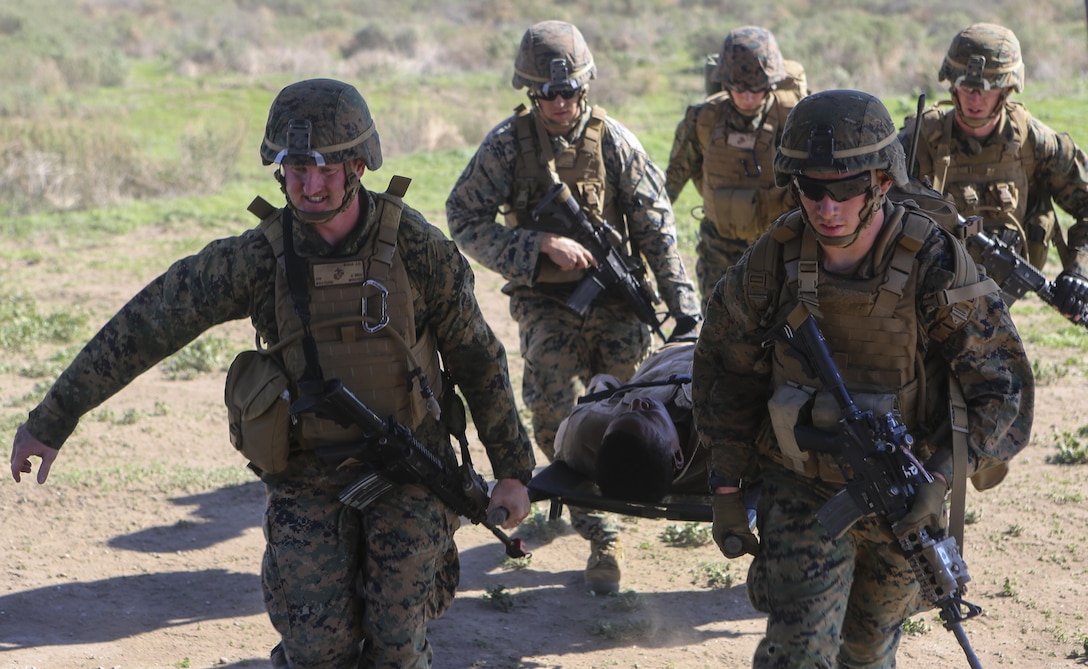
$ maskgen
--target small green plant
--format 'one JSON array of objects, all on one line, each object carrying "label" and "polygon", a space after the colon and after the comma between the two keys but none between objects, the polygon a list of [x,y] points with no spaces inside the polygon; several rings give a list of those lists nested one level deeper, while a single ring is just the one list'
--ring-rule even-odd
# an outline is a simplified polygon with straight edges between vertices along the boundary
[{"label": "small green plant", "polygon": [[1047,456],[1046,460],[1049,464],[1066,465],[1077,465],[1088,464],[1088,426],[1082,426],[1073,432],[1064,431],[1058,438],[1057,447],[1058,453]]},{"label": "small green plant", "polygon": [[531,563],[531,556],[527,555],[522,557],[512,558],[514,557],[506,557],[503,562],[502,567],[507,570],[520,570],[529,567]]},{"label": "small green plant", "polygon": [[1052,384],[1064,378],[1069,374],[1070,368],[1068,365],[1055,363],[1043,363],[1034,358],[1031,363],[1034,378],[1037,386],[1043,386]]},{"label": "small green plant", "polygon": [[902,627],[904,634],[911,636],[918,636],[929,632],[931,628],[922,618],[909,618],[903,622]]},{"label": "small green plant", "polygon": [[1088,636],[1086,636],[1081,639],[1081,649],[1074,649],[1067,655],[1067,659],[1082,659],[1080,660],[1088,659]]},{"label": "small green plant", "polygon": [[593,623],[592,634],[614,641],[645,640],[652,632],[652,623],[646,619],[615,622],[598,620]]},{"label": "small green plant", "polygon": [[724,589],[731,588],[736,581],[729,564],[719,561],[717,562],[710,562],[701,564],[694,571],[693,584],[700,585],[714,589]]},{"label": "small green plant", "polygon": [[230,345],[224,338],[213,336],[207,336],[196,340],[166,360],[162,366],[163,371],[169,380],[190,380],[201,374],[224,369],[225,353]]},{"label": "small green plant", "polygon": [[973,509],[965,512],[964,519],[964,523],[967,525],[975,524],[981,521],[983,516],[981,509]]},{"label": "small green plant", "polygon": [[509,612],[514,606],[514,602],[512,597],[506,590],[504,585],[498,584],[496,585],[490,585],[486,587],[485,592],[482,598],[494,608],[504,612]]},{"label": "small green plant", "polygon": [[186,657],[176,662],[174,666],[180,669],[187,669],[192,666],[190,658]]},{"label": "small green plant", "polygon": [[669,524],[662,532],[660,536],[661,540],[670,545],[677,547],[698,547],[708,544],[713,540],[711,526],[696,522],[690,522],[680,526]]},{"label": "small green plant", "polygon": [[567,522],[562,517],[550,521],[547,511],[539,509],[534,503],[530,515],[518,526],[518,537],[530,539],[538,543],[548,542],[565,533],[568,527]]},{"label": "small green plant", "polygon": [[1015,597],[1017,594],[1017,590],[1012,580],[1008,577],[1006,577],[1003,584],[1002,589],[998,596],[1005,597]]},{"label": "small green plant", "polygon": [[1024,530],[1024,526],[1017,524],[1012,524],[1005,532],[1006,535],[1012,537],[1020,537]]},{"label": "small green plant", "polygon": [[81,338],[83,329],[88,317],[75,308],[67,307],[63,310],[47,314],[41,313],[37,301],[29,297],[16,294],[0,297],[0,349],[11,352],[32,350],[44,343],[67,343]]},{"label": "small green plant", "polygon": [[616,594],[610,598],[610,606],[617,611],[628,612],[642,609],[643,603],[641,596],[636,592],[632,590],[627,590]]}]

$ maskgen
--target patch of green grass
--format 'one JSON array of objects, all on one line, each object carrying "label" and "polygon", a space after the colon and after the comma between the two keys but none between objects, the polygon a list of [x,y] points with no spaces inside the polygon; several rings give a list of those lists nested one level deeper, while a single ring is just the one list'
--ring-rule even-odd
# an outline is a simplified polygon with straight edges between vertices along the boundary
[{"label": "patch of green grass", "polygon": [[511,595],[507,591],[504,585],[498,584],[487,586],[482,599],[492,607],[503,612],[508,612],[514,608],[514,601]]},{"label": "patch of green grass", "polygon": [[625,590],[625,591],[617,593],[609,597],[609,606],[614,610],[622,612],[630,612],[643,608],[643,601],[640,595],[636,592],[632,590]]},{"label": "patch of green grass", "polygon": [[690,522],[680,526],[672,524],[667,525],[660,535],[661,540],[667,544],[676,547],[683,547],[687,548],[707,545],[713,540],[711,527],[704,523]]},{"label": "patch of green grass", "polygon": [[528,568],[531,564],[531,556],[525,556],[516,558],[508,557],[504,558],[502,565],[502,568],[508,570],[519,570]]},{"label": "patch of green grass", "polygon": [[1064,431],[1058,436],[1056,446],[1058,453],[1046,456],[1046,461],[1051,464],[1064,465],[1079,465],[1088,464],[1088,426],[1082,426],[1072,432]]},{"label": "patch of green grass", "polygon": [[540,543],[546,543],[566,533],[569,528],[569,523],[562,517],[550,521],[547,507],[541,508],[534,504],[530,514],[519,524],[517,532],[518,537]]},{"label": "patch of green grass", "polygon": [[224,338],[210,335],[206,335],[194,341],[162,363],[161,367],[164,374],[171,380],[189,380],[203,374],[215,371],[225,371],[226,367],[225,355],[233,346]]},{"label": "patch of green grass", "polygon": [[237,466],[219,467],[211,469],[160,463],[148,465],[126,463],[106,468],[84,469],[68,467],[50,472],[50,483],[60,486],[70,486],[105,494],[123,490],[127,492],[140,491],[153,491],[162,493],[193,492],[249,483],[255,479],[253,473],[244,467],[240,458]]},{"label": "patch of green grass", "polygon": [[909,618],[902,624],[903,633],[909,636],[917,636],[928,633],[931,629],[929,625],[925,622],[923,618]]},{"label": "patch of green grass", "polygon": [[645,640],[653,633],[653,625],[649,620],[639,619],[615,622],[602,620],[595,620],[591,630],[591,634],[613,641]]},{"label": "patch of green grass", "polygon": [[736,581],[729,564],[721,561],[702,563],[694,570],[693,584],[715,589],[727,589],[732,587]]},{"label": "patch of green grass", "polygon": [[1041,386],[1049,385],[1065,378],[1070,373],[1070,367],[1068,364],[1040,362],[1038,359],[1031,359],[1031,365],[1036,385]]},{"label": "patch of green grass", "polygon": [[45,343],[66,344],[84,337],[88,317],[77,307],[69,307],[43,314],[36,299],[21,294],[0,295],[0,349],[10,352],[24,352],[33,350]]}]

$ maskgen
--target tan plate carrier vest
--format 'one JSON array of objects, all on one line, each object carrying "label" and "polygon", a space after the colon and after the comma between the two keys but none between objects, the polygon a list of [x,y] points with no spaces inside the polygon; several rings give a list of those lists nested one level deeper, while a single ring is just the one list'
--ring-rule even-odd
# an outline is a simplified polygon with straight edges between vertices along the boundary
[{"label": "tan plate carrier vest", "polygon": [[[871,252],[882,258],[889,243],[896,246],[884,275],[857,281],[825,280],[819,265],[817,240],[797,209],[752,247],[744,280],[747,300],[764,316],[764,324],[777,323],[798,301],[806,304],[813,313],[820,314],[819,325],[847,387],[858,407],[881,415],[891,409],[913,435],[939,396],[927,397],[927,393],[941,393],[949,408],[954,458],[953,496],[957,499],[949,528],[962,544],[963,501],[968,463],[966,404],[959,386],[946,375],[931,379],[918,356],[917,293],[918,279],[915,258],[932,229],[942,230],[955,253],[955,277],[951,287],[935,297],[939,307],[950,307],[932,338],[942,342],[970,315],[966,304],[998,289],[992,279],[981,279],[965,248],[927,217],[902,206],[895,206]],[[833,432],[841,415],[837,403],[788,351],[785,343],[775,343],[772,379],[776,389],[769,407],[773,422],[792,410],[795,421],[804,406],[811,406],[813,425]],[[761,446],[774,460],[803,475],[841,484],[845,481],[832,456],[802,451],[792,437],[792,425],[775,425],[777,449],[765,441]],[[923,463],[933,454],[931,444],[919,442],[915,453]],[[774,269],[785,265],[784,283]]]},{"label": "tan plate carrier vest", "polygon": [[932,152],[934,189],[952,199],[962,217],[981,216],[987,231],[1007,229],[1015,231],[1021,239],[1015,250],[1029,260],[1032,265],[1041,268],[1045,262],[1048,242],[1055,233],[1057,219],[1049,198],[1039,212],[1027,212],[1029,181],[1035,170],[1034,148],[1029,141],[1030,115],[1021,103],[1009,101],[1004,105],[1012,135],[1003,142],[993,142],[984,146],[978,155],[970,156],[961,152],[956,154],[956,164],[952,165],[952,134],[954,122],[954,112],[929,109],[923,115],[922,144]]},{"label": "tan plate carrier vest", "polygon": [[709,98],[696,117],[696,137],[702,149],[702,174],[698,184],[706,218],[713,223],[718,233],[725,239],[739,239],[750,243],[756,240],[778,216],[793,208],[789,190],[775,186],[773,163],[779,135],[792,106],[783,103],[775,92],[770,92],[772,103],[754,132],[744,132],[728,128],[726,117],[731,106],[728,92],[723,91]]},{"label": "tan plate carrier vest", "polygon": [[[623,249],[626,242],[626,224],[614,195],[607,187],[607,174],[603,158],[602,143],[606,114],[605,109],[595,106],[590,109],[590,118],[578,142],[555,154],[547,131],[537,116],[522,103],[515,110],[515,126],[518,146],[513,189],[504,220],[509,227],[527,226],[532,223],[531,213],[557,178],[568,187],[591,223],[605,221],[623,236],[623,240],[614,240],[617,249]],[[536,280],[541,283],[563,283],[580,281],[585,275],[585,270],[562,270],[542,254],[540,261],[541,268]]]},{"label": "tan plate carrier vest", "polygon": [[[311,326],[325,379],[336,378],[379,416],[395,416],[399,422],[414,429],[436,405],[421,394],[421,374],[435,397],[442,397],[442,377],[436,341],[428,328],[417,338],[411,285],[397,243],[404,196],[411,179],[394,175],[386,192],[376,194],[378,227],[373,239],[352,256],[327,258],[305,257],[311,302]],[[276,276],[276,314],[280,341],[277,345],[291,379],[300,380],[307,365],[302,344],[302,322],[297,316],[284,269],[281,211],[261,200],[265,206],[251,205],[251,211],[262,218],[261,228],[272,246],[280,266]],[[361,439],[363,432],[358,428],[345,428],[332,421],[305,413],[295,427],[297,442],[304,449]]]}]

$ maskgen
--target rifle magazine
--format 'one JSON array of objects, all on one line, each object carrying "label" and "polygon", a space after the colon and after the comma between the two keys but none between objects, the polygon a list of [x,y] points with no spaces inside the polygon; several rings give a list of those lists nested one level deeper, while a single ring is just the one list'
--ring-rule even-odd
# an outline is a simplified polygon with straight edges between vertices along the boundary
[{"label": "rifle magazine", "polygon": [[393,483],[377,472],[369,472],[343,489],[339,495],[340,501],[349,506],[362,510],[366,509],[369,505],[393,488]]}]

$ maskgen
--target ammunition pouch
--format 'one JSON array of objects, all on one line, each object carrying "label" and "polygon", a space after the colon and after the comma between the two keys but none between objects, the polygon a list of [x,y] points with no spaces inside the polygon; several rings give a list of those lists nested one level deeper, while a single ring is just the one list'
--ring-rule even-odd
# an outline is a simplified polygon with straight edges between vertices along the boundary
[{"label": "ammunition pouch", "polygon": [[275,357],[251,349],[237,354],[227,373],[224,398],[228,414],[228,422],[231,442],[254,466],[267,473],[277,473],[286,469],[290,446],[290,381],[285,370]]}]

